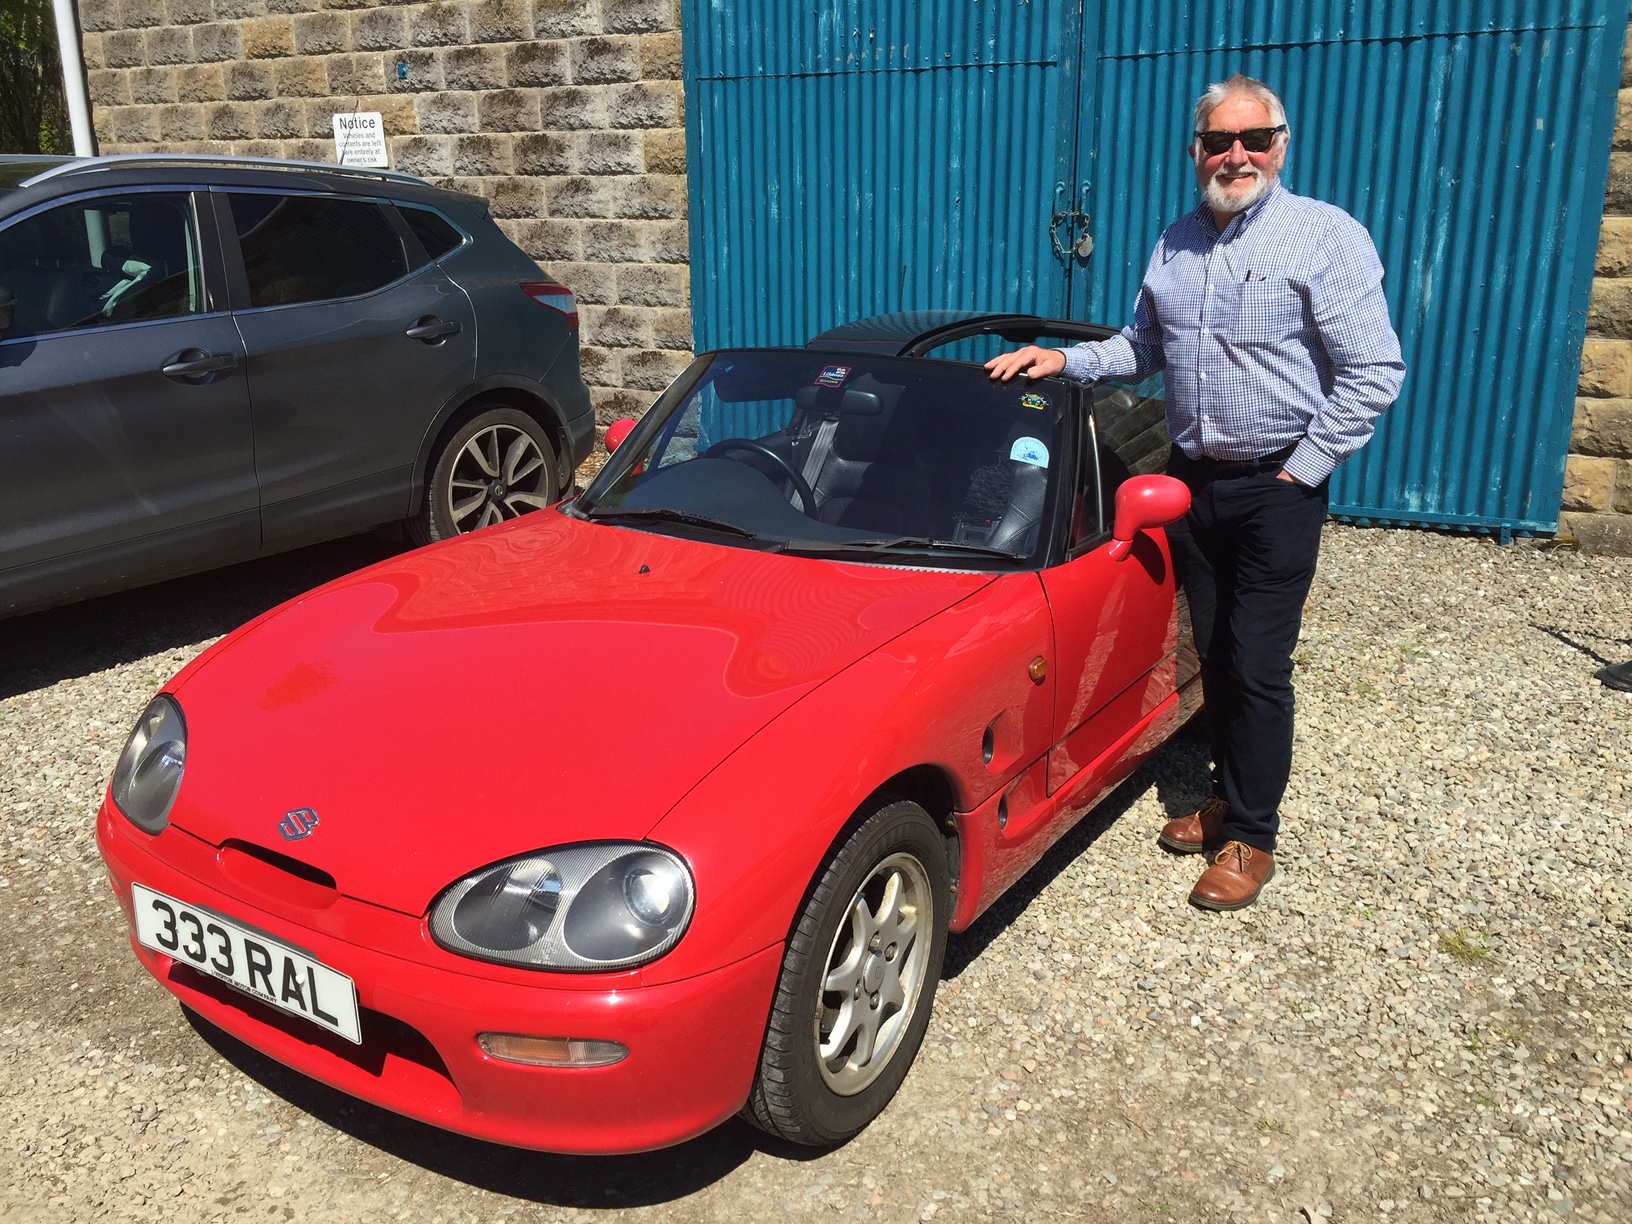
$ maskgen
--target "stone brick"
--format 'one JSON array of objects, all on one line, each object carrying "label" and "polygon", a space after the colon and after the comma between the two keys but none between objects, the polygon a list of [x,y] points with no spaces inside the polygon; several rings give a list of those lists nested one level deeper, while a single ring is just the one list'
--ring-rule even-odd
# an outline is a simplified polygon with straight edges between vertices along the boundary
[{"label": "stone brick", "polygon": [[335,96],[311,100],[303,106],[305,133],[313,139],[327,138],[329,151],[333,151],[333,115],[339,113],[350,113],[356,110],[372,110],[373,107],[354,97],[341,97]]},{"label": "stone brick", "polygon": [[609,190],[604,179],[576,176],[567,176],[550,180],[548,187],[549,216],[561,217],[599,218],[608,216]]},{"label": "stone brick", "polygon": [[596,0],[534,0],[534,35],[539,38],[559,38],[600,32]]},{"label": "stone brick", "polygon": [[686,305],[689,301],[689,268],[685,265],[663,264],[623,264],[616,268],[615,279],[617,297],[619,304],[637,306],[674,307]]},{"label": "stone brick", "polygon": [[128,105],[132,102],[130,82],[131,73],[124,71],[101,70],[87,72],[88,97],[94,106],[109,106]]},{"label": "stone brick", "polygon": [[1572,511],[1607,512],[1612,506],[1615,469],[1615,460],[1571,454],[1567,458],[1563,491],[1562,509]]},{"label": "stone brick", "polygon": [[1588,318],[1588,334],[1595,337],[1618,339],[1632,339],[1632,280],[1597,279],[1593,281]]},{"label": "stone brick", "polygon": [[614,350],[596,345],[581,345],[579,355],[580,373],[585,382],[591,384],[615,384],[621,382],[621,373],[619,367],[620,354]]},{"label": "stone brick", "polygon": [[173,65],[191,62],[195,57],[191,30],[187,27],[165,27],[149,30],[144,37],[146,62],[155,65]]},{"label": "stone brick", "polygon": [[327,57],[326,62],[331,90],[339,94],[353,95],[380,93],[385,87],[385,61],[377,54],[337,55]]},{"label": "stone brick", "polygon": [[243,142],[234,142],[234,153],[239,156],[258,157],[280,157],[284,155],[284,143],[277,140],[252,140]]},{"label": "stone brick", "polygon": [[243,24],[244,55],[251,59],[267,59],[294,55],[292,18],[284,14],[247,20]]},{"label": "stone brick", "polygon": [[218,22],[194,27],[193,32],[194,58],[200,62],[222,62],[242,59],[243,44],[239,27],[231,23]]},{"label": "stone brick", "polygon": [[602,0],[601,9],[602,28],[609,33],[638,33],[670,30],[675,28],[673,7],[670,0]]},{"label": "stone brick", "polygon": [[611,307],[589,306],[582,309],[582,321],[585,334],[593,336],[597,345],[619,348],[651,348],[650,331],[645,311],[619,306]]},{"label": "stone brick", "polygon": [[614,185],[611,210],[603,215],[628,218],[655,219],[683,217],[686,211],[685,180],[679,176],[646,175],[621,177],[607,181]]},{"label": "stone brick", "polygon": [[496,177],[466,176],[456,175],[447,181],[447,189],[486,199],[490,204],[498,185],[504,180]]},{"label": "stone brick", "polygon": [[606,89],[586,87],[565,87],[540,91],[541,125],[545,130],[598,129],[609,127]]},{"label": "stone brick", "polygon": [[285,151],[284,156],[304,161],[334,161],[334,146],[332,136],[328,139],[319,139],[311,138],[286,142],[284,146]]},{"label": "stone brick", "polygon": [[215,15],[218,20],[241,20],[266,16],[268,9],[267,0],[215,0]]},{"label": "stone brick", "polygon": [[[394,93],[420,93],[440,90],[445,87],[442,57],[444,53],[441,49],[411,49],[383,56],[383,66],[387,90]],[[398,77],[399,65],[407,65],[407,76]]]},{"label": "stone brick", "polygon": [[613,220],[596,220],[582,226],[584,258],[606,263],[629,263],[645,261],[648,257],[647,234],[648,227],[645,223]]},{"label": "stone brick", "polygon": [[680,80],[683,74],[681,33],[675,32],[643,35],[640,39],[640,75],[642,79],[653,80],[667,79]]},{"label": "stone brick", "polygon": [[160,108],[158,120],[160,133],[164,142],[200,140],[205,136],[205,107],[198,104],[182,103],[166,105]]},{"label": "stone brick", "polygon": [[507,82],[513,86],[554,86],[566,84],[570,79],[570,66],[567,43],[562,42],[533,41],[521,43],[507,48]]},{"label": "stone brick", "polygon": [[573,145],[571,139],[558,133],[538,133],[518,136],[513,143],[513,153],[517,173],[532,175],[560,175],[574,172],[576,164],[573,155]]},{"label": "stone brick", "polygon": [[639,40],[632,36],[596,37],[575,40],[569,44],[572,81],[578,84],[628,82],[640,79]]},{"label": "stone brick", "polygon": [[244,103],[224,103],[208,108],[206,116],[206,129],[210,138],[220,140],[236,140],[250,137],[253,132],[253,108]]},{"label": "stone brick", "polygon": [[641,168],[650,173],[681,175],[686,173],[686,149],[685,132],[683,128],[653,129],[643,132],[643,163]]},{"label": "stone brick", "polygon": [[1610,152],[1610,162],[1604,212],[1612,214],[1632,214],[1632,152]]},{"label": "stone brick", "polygon": [[407,15],[399,9],[387,8],[375,8],[355,14],[349,19],[353,45],[360,50],[394,50],[407,46]]},{"label": "stone brick", "polygon": [[1620,217],[1607,217],[1602,220],[1595,269],[1597,276],[1622,277],[1632,276],[1632,219]]},{"label": "stone brick", "polygon": [[493,215],[500,217],[540,217],[543,211],[544,194],[541,182],[537,179],[516,177],[497,179],[490,198]]},{"label": "stone brick", "polygon": [[116,112],[115,108],[104,108],[102,109],[93,109],[92,116],[93,129],[100,151],[104,153],[114,153],[120,151],[120,146],[115,142],[113,117]]},{"label": "stone brick", "polygon": [[304,107],[298,102],[280,99],[256,104],[255,135],[263,139],[289,139],[307,135]]},{"label": "stone brick", "polygon": [[509,137],[487,134],[455,137],[453,158],[455,174],[463,175],[508,175],[512,173],[511,144]]},{"label": "stone brick", "polygon": [[540,109],[536,91],[521,89],[489,90],[478,95],[478,122],[481,130],[491,132],[535,132],[540,126]]},{"label": "stone brick", "polygon": [[653,399],[650,394],[626,389],[621,387],[601,387],[590,385],[591,400],[598,426],[598,438],[604,435],[604,427],[618,420],[638,417],[648,408]]},{"label": "stone brick", "polygon": [[129,73],[131,100],[139,104],[151,104],[175,102],[178,98],[174,69],[166,67],[135,69]]},{"label": "stone brick", "polygon": [[131,106],[117,108],[112,113],[112,128],[114,139],[126,143],[155,143],[159,138],[158,107]]},{"label": "stone brick", "polygon": [[380,113],[387,136],[415,134],[418,130],[417,122],[416,99],[408,95],[361,97],[361,103],[356,109],[367,111],[372,110]]},{"label": "stone brick", "polygon": [[330,87],[324,57],[311,56],[294,58],[278,61],[274,67],[274,76],[278,97],[321,97],[329,92]]},{"label": "stone brick", "polygon": [[98,33],[81,33],[81,52],[83,65],[88,72],[107,68],[103,45],[103,35]]},{"label": "stone brick", "polygon": [[445,136],[418,135],[388,139],[390,156],[396,168],[404,172],[424,177],[447,175],[452,173],[452,139]]},{"label": "stone brick", "polygon": [[689,225],[683,221],[664,221],[646,225],[652,246],[651,256],[652,262],[667,263],[689,263]]},{"label": "stone brick", "polygon": [[649,349],[624,354],[622,360],[622,382],[625,387],[658,391],[665,389],[690,363],[690,353],[659,349]]},{"label": "stone brick", "polygon": [[531,9],[526,0],[478,0],[470,8],[471,37],[474,42],[496,43],[526,40],[533,38],[533,25]]},{"label": "stone brick", "polygon": [[124,27],[120,16],[118,0],[80,0],[79,9],[81,26],[86,31],[114,31]]},{"label": "stone brick", "polygon": [[274,13],[296,14],[317,11],[325,6],[321,0],[266,0],[267,12]]},{"label": "stone brick", "polygon": [[298,14],[292,18],[293,38],[296,53],[303,55],[328,54],[348,50],[350,46],[350,20],[344,13],[332,12]]},{"label": "stone brick", "polygon": [[625,128],[672,128],[680,125],[682,119],[678,86],[668,82],[649,83],[641,82],[616,89],[613,93],[610,105],[610,126]]},{"label": "stone brick", "polygon": [[166,24],[167,10],[164,0],[121,0],[118,7],[120,27],[127,29],[157,27]]},{"label": "stone brick", "polygon": [[1619,91],[1616,115],[1612,133],[1611,148],[1617,150],[1625,150],[1632,149],[1632,89],[1623,88]]},{"label": "stone brick", "polygon": [[552,267],[552,273],[564,284],[571,288],[580,305],[611,305],[613,298],[613,285],[611,269],[603,264],[584,262],[561,262]]},{"label": "stone brick", "polygon": [[235,100],[259,100],[272,98],[275,94],[272,64],[238,61],[224,66],[226,97]]},{"label": "stone brick", "polygon": [[451,48],[444,52],[443,67],[447,87],[451,89],[464,89],[483,90],[499,88],[505,84],[506,75],[503,48],[478,45]]},{"label": "stone brick", "polygon": [[1632,458],[1632,399],[1578,399],[1569,449],[1582,455],[1621,458]]},{"label": "stone brick", "polygon": [[169,0],[167,12],[169,25],[194,25],[214,20],[215,11],[213,0]]},{"label": "stone brick", "polygon": [[681,350],[691,355],[694,342],[691,312],[687,307],[666,309],[655,309],[647,312],[655,345],[661,348]]},{"label": "stone brick", "polygon": [[106,36],[103,43],[105,61],[109,68],[119,68],[140,66],[145,63],[145,51],[143,35],[138,31],[117,31]]},{"label": "stone brick", "polygon": [[467,15],[464,5],[447,0],[439,0],[439,2],[426,5],[415,12],[410,23],[412,43],[417,46],[455,45],[465,43],[469,38]]},{"label": "stone brick", "polygon": [[421,95],[414,100],[419,131],[426,133],[468,133],[477,131],[476,96],[470,93],[437,93]]},{"label": "stone brick", "polygon": [[1621,514],[1632,513],[1632,460],[1621,459],[1617,461],[1612,509]]},{"label": "stone brick", "polygon": [[1632,344],[1625,341],[1613,341],[1590,339],[1584,343],[1577,394],[1589,397],[1632,397]]},{"label": "stone brick", "polygon": [[223,100],[226,96],[224,70],[220,64],[188,65],[177,70],[177,91],[179,100],[185,102],[206,102]]},{"label": "stone brick", "polygon": [[505,223],[514,227],[513,239],[533,260],[578,260],[582,255],[581,224],[575,221],[552,219],[526,219]]},{"label": "stone brick", "polygon": [[1560,536],[1569,535],[1577,541],[1583,553],[1610,556],[1632,557],[1632,514],[1585,514],[1562,514]]}]

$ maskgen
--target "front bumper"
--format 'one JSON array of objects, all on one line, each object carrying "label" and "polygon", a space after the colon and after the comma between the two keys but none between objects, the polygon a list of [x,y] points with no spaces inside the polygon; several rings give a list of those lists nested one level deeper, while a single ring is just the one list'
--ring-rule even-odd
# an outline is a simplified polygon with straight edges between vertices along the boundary
[{"label": "front bumper", "polygon": [[[650,1150],[692,1138],[735,1114],[749,1094],[782,950],[779,945],[707,974],[657,986],[642,985],[638,972],[602,977],[533,973],[456,958],[432,944],[422,920],[342,896],[320,911],[305,914],[275,898],[251,900],[218,869],[215,847],[173,826],[155,837],[135,830],[106,799],[98,818],[97,841],[128,920],[132,917],[129,885],[136,881],[195,905],[211,907],[303,949],[356,982],[364,1041],[360,1047],[262,1003],[130,940],[141,962],[184,1004],[248,1045],[330,1086],[392,1111],[472,1137],[522,1147],[566,1153],[605,1154]],[[475,1042],[479,1031],[615,1040],[629,1047],[629,1056],[611,1067],[542,1068],[501,1061],[485,1054]]]}]

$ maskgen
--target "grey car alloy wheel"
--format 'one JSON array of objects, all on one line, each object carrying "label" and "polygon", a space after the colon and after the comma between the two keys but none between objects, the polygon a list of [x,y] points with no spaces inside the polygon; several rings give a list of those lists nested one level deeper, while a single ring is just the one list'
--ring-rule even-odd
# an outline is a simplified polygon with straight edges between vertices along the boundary
[{"label": "grey car alloy wheel", "polygon": [[555,450],[543,428],[531,417],[515,409],[494,407],[473,416],[447,440],[431,473],[425,510],[409,527],[422,543],[472,531],[548,506],[558,498]]}]

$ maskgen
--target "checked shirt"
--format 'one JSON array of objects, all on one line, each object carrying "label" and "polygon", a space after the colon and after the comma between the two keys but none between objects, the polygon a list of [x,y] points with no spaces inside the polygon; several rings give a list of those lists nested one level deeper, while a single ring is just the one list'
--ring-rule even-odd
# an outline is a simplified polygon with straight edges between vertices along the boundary
[{"label": "checked shirt", "polygon": [[1192,457],[1244,462],[1297,444],[1284,469],[1304,485],[1316,486],[1370,438],[1377,416],[1396,398],[1406,373],[1382,289],[1383,270],[1369,234],[1359,222],[1335,206],[1293,194],[1279,185],[1219,232],[1205,204],[1165,229],[1147,268],[1130,326],[1106,341],[1080,344],[1065,350],[1065,376],[1084,383],[1103,378],[1136,379],[1166,368],[1167,423],[1172,440]]}]

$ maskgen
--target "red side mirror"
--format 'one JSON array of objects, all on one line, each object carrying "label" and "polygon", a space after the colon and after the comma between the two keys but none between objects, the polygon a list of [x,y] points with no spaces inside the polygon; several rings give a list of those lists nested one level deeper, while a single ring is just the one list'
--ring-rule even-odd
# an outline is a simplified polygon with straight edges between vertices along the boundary
[{"label": "red side mirror", "polygon": [[625,441],[638,422],[633,419],[623,419],[610,424],[607,429],[604,440],[605,449],[609,455],[613,452]]},{"label": "red side mirror", "polygon": [[1187,486],[1177,479],[1163,475],[1145,475],[1131,478],[1120,485],[1116,494],[1113,539],[1109,547],[1109,555],[1116,561],[1124,560],[1131,554],[1133,541],[1139,531],[1167,525],[1186,515],[1191,503],[1191,495]]}]

